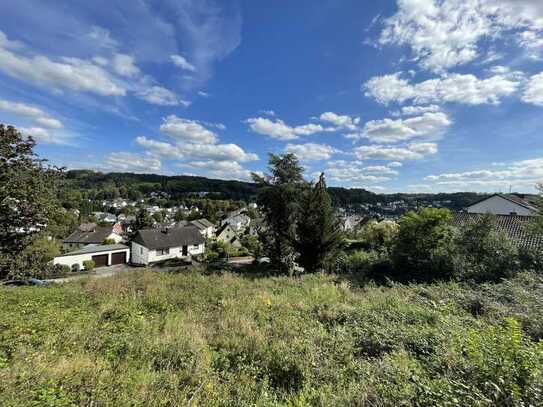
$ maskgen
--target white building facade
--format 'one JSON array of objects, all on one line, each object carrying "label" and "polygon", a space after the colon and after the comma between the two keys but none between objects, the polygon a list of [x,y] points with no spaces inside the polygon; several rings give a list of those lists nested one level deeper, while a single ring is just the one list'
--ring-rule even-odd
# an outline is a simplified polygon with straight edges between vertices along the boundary
[{"label": "white building facade", "polygon": [[104,245],[88,246],[76,251],[68,253],[58,256],[53,259],[53,264],[65,265],[71,267],[78,263],[80,269],[84,269],[84,261],[95,261],[95,267],[102,267],[128,263],[130,260],[130,248],[124,245],[118,244],[113,245]]},{"label": "white building facade", "polygon": [[132,242],[131,250],[132,254],[132,262],[136,264],[141,264],[148,265],[148,264],[175,258],[187,258],[205,253],[205,245],[204,243],[159,249],[150,249],[136,242]]},{"label": "white building facade", "polygon": [[527,203],[524,203],[520,200],[514,200],[504,195],[496,194],[465,208],[468,213],[504,215],[535,216],[539,214],[538,209]]},{"label": "white building facade", "polygon": [[136,264],[147,265],[151,263],[177,258],[184,258],[189,259],[193,256],[204,254],[205,250],[205,238],[196,227],[190,226],[162,230],[152,229],[140,230],[132,242],[132,256],[131,261]]}]

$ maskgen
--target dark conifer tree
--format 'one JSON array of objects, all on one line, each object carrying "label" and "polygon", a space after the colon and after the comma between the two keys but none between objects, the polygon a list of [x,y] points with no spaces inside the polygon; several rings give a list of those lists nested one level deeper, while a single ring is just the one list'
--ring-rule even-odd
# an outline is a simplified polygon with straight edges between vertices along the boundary
[{"label": "dark conifer tree", "polygon": [[311,188],[304,192],[301,201],[296,227],[295,237],[293,244],[299,255],[298,260],[299,265],[303,267],[306,272],[310,273],[325,270],[329,261],[338,250],[342,241],[342,235],[340,227],[333,208],[331,198],[327,190],[324,175],[322,173],[317,183]]}]

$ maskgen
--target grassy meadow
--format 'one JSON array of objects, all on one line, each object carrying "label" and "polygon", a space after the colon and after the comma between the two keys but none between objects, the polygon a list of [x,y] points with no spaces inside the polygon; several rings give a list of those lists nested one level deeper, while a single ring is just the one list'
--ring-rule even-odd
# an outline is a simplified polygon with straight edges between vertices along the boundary
[{"label": "grassy meadow", "polygon": [[498,284],[464,286],[453,283],[422,285],[356,286],[337,276],[316,275],[295,279],[284,277],[250,277],[228,273],[207,275],[197,272],[171,274],[140,270],[108,278],[90,279],[46,287],[0,288],[0,406],[254,406],[440,406],[543,405],[543,277],[526,273]]}]

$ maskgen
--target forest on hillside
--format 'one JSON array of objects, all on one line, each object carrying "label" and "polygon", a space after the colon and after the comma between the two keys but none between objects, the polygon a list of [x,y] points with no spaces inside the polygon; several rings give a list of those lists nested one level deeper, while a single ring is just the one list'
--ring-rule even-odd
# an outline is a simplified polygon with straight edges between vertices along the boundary
[{"label": "forest on hillside", "polygon": [[[256,187],[254,183],[232,180],[209,179],[204,177],[180,175],[174,176],[151,174],[117,173],[104,173],[87,170],[71,170],[66,173],[65,192],[84,192],[95,191],[98,195],[97,199],[111,199],[119,196],[135,199],[142,195],[146,195],[151,192],[164,192],[168,194],[174,199],[184,198],[191,193],[207,193],[206,197],[210,199],[225,199],[249,201],[254,199],[256,194]],[[460,209],[480,199],[484,195],[471,192],[428,194],[410,194],[406,193],[384,194],[377,194],[362,188],[329,187],[328,190],[331,195],[334,206],[343,206],[363,204],[387,203],[400,200],[410,202],[419,201],[423,202],[440,201],[450,201],[449,208],[456,210]]]}]

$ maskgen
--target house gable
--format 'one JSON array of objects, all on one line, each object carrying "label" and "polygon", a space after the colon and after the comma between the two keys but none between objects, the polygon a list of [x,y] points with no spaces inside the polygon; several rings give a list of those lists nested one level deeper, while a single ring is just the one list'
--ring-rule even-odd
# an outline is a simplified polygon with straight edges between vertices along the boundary
[{"label": "house gable", "polygon": [[496,215],[509,215],[532,216],[538,215],[538,211],[534,208],[500,194],[496,194],[487,198],[468,206],[466,209],[468,213],[474,213],[483,214],[488,213]]}]

